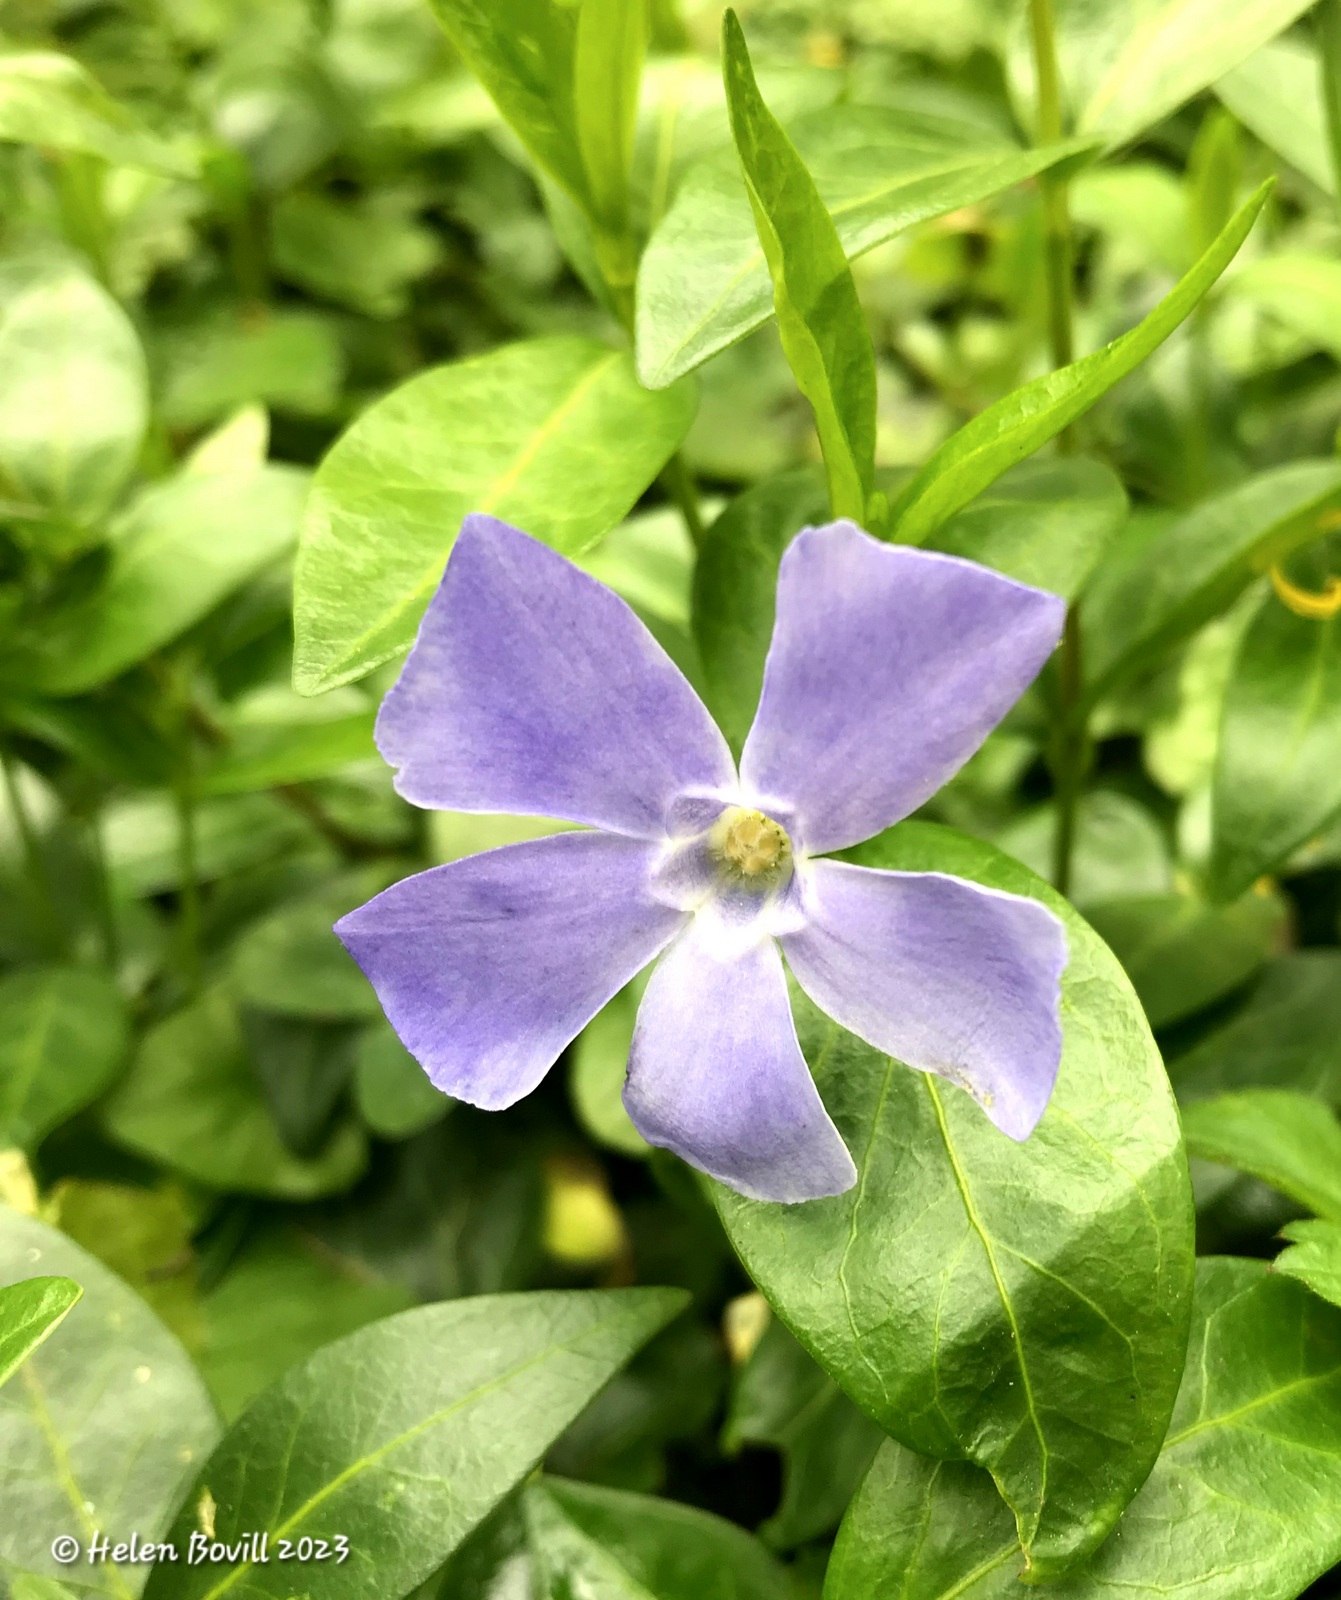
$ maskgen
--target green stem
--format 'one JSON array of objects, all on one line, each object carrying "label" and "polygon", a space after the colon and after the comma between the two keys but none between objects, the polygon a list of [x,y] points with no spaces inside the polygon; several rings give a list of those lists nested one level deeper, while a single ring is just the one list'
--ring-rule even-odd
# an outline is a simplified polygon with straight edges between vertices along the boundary
[{"label": "green stem", "polygon": [[692,474],[681,453],[677,452],[668,462],[661,475],[663,484],[679,509],[686,528],[696,549],[701,549],[707,531],[699,507],[698,491]]},{"label": "green stem", "polygon": [[178,825],[179,868],[181,877],[180,898],[180,930],[182,965],[188,991],[193,994],[199,990],[202,976],[200,891],[196,825],[197,815],[194,748],[194,734],[189,718],[182,717],[182,755],[175,790]]},{"label": "green stem", "polygon": [[20,787],[15,763],[8,751],[0,749],[0,762],[9,810],[14,818],[23,852],[25,867],[33,890],[35,902],[45,920],[57,951],[64,954],[66,944],[51,882],[42,851],[40,838],[30,815]]},{"label": "green stem", "polygon": [[[1062,894],[1069,893],[1079,804],[1088,757],[1089,737],[1085,718],[1080,709],[1083,687],[1082,646],[1079,616],[1074,606],[1068,610],[1058,664],[1056,717],[1050,760],[1054,780],[1056,818],[1053,845],[1053,882]],[[1074,359],[1073,304],[1074,260],[1066,179],[1050,170],[1040,177],[1044,216],[1049,344],[1054,368],[1068,366]],[[1030,0],[1030,21],[1037,90],[1037,142],[1046,144],[1060,139],[1063,132],[1062,94],[1052,0]],[[1075,433],[1069,428],[1058,437],[1058,450],[1068,454],[1076,449]]]},{"label": "green stem", "polygon": [[1314,11],[1315,26],[1319,53],[1322,96],[1325,108],[1329,148],[1338,201],[1341,205],[1341,0],[1320,0]]}]

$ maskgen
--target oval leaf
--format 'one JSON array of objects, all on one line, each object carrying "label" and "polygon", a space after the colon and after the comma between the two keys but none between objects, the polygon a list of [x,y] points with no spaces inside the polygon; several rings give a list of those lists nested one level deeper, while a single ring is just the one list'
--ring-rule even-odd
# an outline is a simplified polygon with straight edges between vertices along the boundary
[{"label": "oval leaf", "polygon": [[1172,1407],[1190,1310],[1192,1258],[1191,1205],[1173,1098],[1135,995],[1112,955],[1072,909],[1033,875],[985,845],[928,825],[905,823],[852,854],[866,866],[947,872],[1045,901],[1066,922],[1071,960],[1063,981],[1064,1052],[1056,1091],[1036,1133],[1022,1145],[999,1134],[965,1093],[880,1055],[804,1005],[798,1018],[804,1049],[860,1171],[857,1186],[845,1195],[792,1208],[755,1203],[716,1186],[717,1207],[741,1258],[782,1319],[861,1408],[908,1446],[943,1457],[967,1456],[990,1469],[1010,1506],[1038,1577],[1054,1575],[1088,1555],[1110,1530],[1154,1461]]},{"label": "oval leaf", "polygon": [[18,1368],[52,1333],[82,1296],[82,1288],[68,1277],[38,1277],[0,1289],[0,1386],[13,1374]]},{"label": "oval leaf", "polygon": [[682,1309],[689,1296],[672,1288],[482,1296],[418,1308],[370,1325],[323,1348],[257,1399],[225,1436],[183,1505],[170,1535],[184,1548],[197,1526],[197,1502],[209,1492],[218,1540],[239,1542],[249,1533],[269,1533],[273,1555],[280,1539],[348,1540],[348,1560],[304,1567],[272,1560],[156,1568],[146,1600],[219,1600],[223,1595],[288,1600],[296,1582],[316,1587],[325,1600],[395,1600],[423,1581],[536,1463],[546,1448],[632,1354]]},{"label": "oval leaf", "polygon": [[629,356],[587,339],[559,336],[517,344],[419,375],[368,410],[335,445],[317,471],[306,513],[295,580],[295,686],[311,694],[359,677],[408,648],[466,513],[485,512],[512,523],[565,554],[575,554],[620,521],[681,442],[693,418],[697,394],[686,384],[654,395],[638,385]]}]

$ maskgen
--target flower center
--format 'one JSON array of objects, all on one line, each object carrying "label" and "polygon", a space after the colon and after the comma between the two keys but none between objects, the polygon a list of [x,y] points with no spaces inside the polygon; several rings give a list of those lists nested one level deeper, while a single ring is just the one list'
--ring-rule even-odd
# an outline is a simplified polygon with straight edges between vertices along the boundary
[{"label": "flower center", "polygon": [[792,847],[788,834],[779,824],[757,810],[733,807],[723,813],[712,830],[712,849],[730,875],[753,887],[771,888],[782,882],[790,873],[792,862]]}]

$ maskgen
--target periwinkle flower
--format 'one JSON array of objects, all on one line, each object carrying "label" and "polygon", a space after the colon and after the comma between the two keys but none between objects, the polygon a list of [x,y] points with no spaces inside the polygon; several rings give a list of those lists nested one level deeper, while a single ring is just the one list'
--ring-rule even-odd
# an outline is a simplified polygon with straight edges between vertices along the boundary
[{"label": "periwinkle flower", "polygon": [[942,874],[875,870],[824,858],[905,818],[962,766],[1034,678],[1061,634],[1063,602],[965,560],[879,542],[846,521],[801,531],[783,555],[762,697],[737,770],[725,740],[689,684],[623,600],[528,535],[481,514],[467,517],[405,668],[381,708],[376,737],[404,798],[425,808],[546,815],[586,828],[488,851],[405,879],[341,920],[336,930],[375,988],[392,1025],[439,1089],[482,1108],[502,1109],[530,1092],[588,1020],[645,966],[659,957],[639,1009],[623,1099],[641,1134],[752,1198],[791,1202],[842,1192],[855,1182],[855,1166],[820,1098],[795,1036],[782,955],[803,991],[842,1026],[911,1067],[941,1075],[969,1090],[1000,1130],[1020,1141],[1032,1132],[1050,1096],[1060,1056],[1059,983],[1067,952],[1061,923],[1039,903]]}]

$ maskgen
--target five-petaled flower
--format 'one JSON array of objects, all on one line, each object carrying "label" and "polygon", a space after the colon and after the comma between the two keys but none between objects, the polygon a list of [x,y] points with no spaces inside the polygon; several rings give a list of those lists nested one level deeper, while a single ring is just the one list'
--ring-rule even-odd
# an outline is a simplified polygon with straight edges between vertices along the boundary
[{"label": "five-petaled flower", "polygon": [[1053,1088],[1060,1055],[1059,984],[1067,953],[1062,925],[1042,904],[943,874],[872,870],[824,857],[871,837],[919,807],[970,757],[1030,683],[1059,639],[1064,610],[1060,599],[964,560],[878,542],[849,522],[802,530],[784,553],[760,704],[737,770],[726,741],[690,685],[623,600],[539,542],[487,516],[467,517],[406,666],[381,708],[376,735],[403,797],[420,807],[554,816],[586,827],[485,852],[405,879],[339,921],[337,932],[374,986],[391,1023],[439,1089],[482,1108],[503,1109],[531,1091],[588,1020],[658,956],[639,1010],[623,1099],[641,1134],[752,1198],[790,1202],[839,1193],[855,1182],[855,1166],[820,1097],[797,1042],[781,954],[802,990],[842,1026],[911,1067],[942,1075],[970,1091],[996,1126],[1018,1141],[1032,1133]]}]

